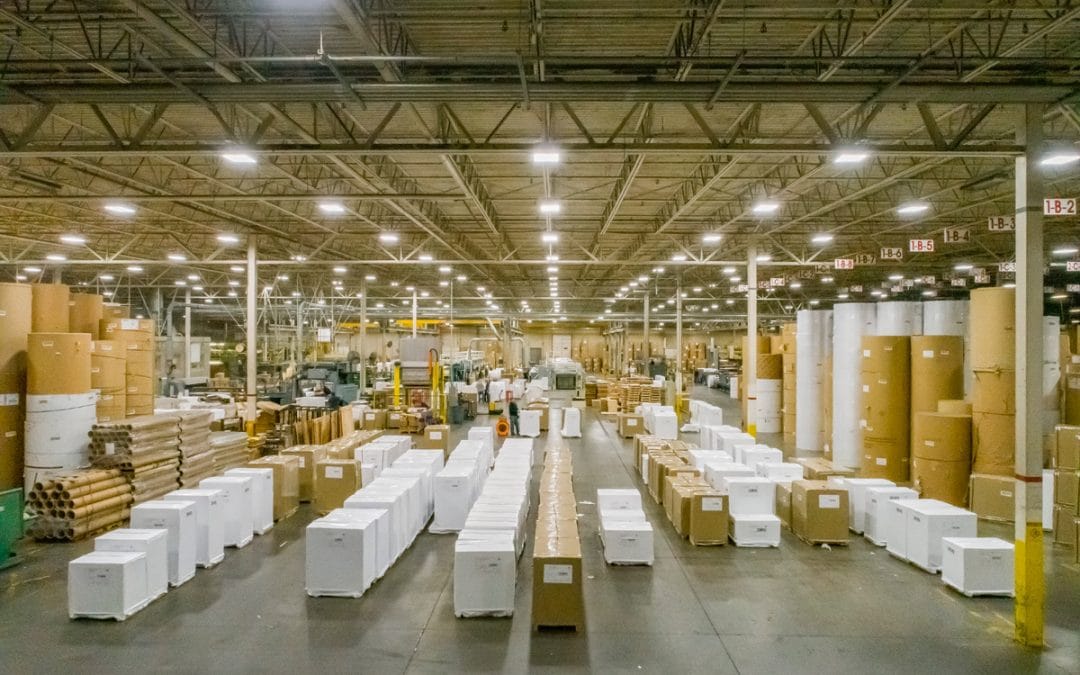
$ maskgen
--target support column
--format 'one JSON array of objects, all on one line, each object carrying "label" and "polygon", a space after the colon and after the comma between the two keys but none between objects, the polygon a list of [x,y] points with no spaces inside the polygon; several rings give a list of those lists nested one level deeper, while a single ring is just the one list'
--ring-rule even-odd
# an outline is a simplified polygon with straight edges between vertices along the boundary
[{"label": "support column", "polygon": [[683,294],[681,288],[681,278],[676,289],[676,342],[675,349],[676,353],[675,362],[675,388],[676,410],[678,410],[678,403],[682,395],[683,387],[682,359],[683,353],[682,335],[683,329],[682,309],[683,305]]},{"label": "support column", "polygon": [[192,317],[191,302],[191,292],[188,288],[185,292],[184,304],[184,337],[183,341],[184,349],[184,364],[185,362],[184,374],[186,378],[191,378],[191,364],[190,360],[191,346],[191,321]]},{"label": "support column", "polygon": [[247,292],[246,323],[246,419],[249,425],[253,425],[257,415],[256,401],[257,391],[256,383],[257,375],[256,335],[257,329],[256,303],[257,299],[256,238],[253,234],[248,237],[247,260]]},{"label": "support column", "polygon": [[1044,553],[1041,509],[1042,493],[1042,442],[1041,431],[1043,275],[1044,254],[1042,200],[1044,196],[1042,182],[1036,167],[1042,144],[1042,105],[1028,104],[1023,106],[1017,130],[1017,142],[1025,147],[1024,154],[1015,160],[1016,334],[1016,374],[1015,479],[1015,638],[1028,647],[1042,647],[1044,623]]},{"label": "support column", "polygon": [[757,339],[758,326],[757,309],[757,250],[756,245],[749,245],[748,250],[747,295],[748,309],[747,332],[748,342],[747,353],[743,355],[744,359],[744,372],[746,380],[743,385],[747,394],[747,420],[745,420],[747,433],[756,436],[756,421]]},{"label": "support column", "polygon": [[648,368],[649,358],[651,354],[650,343],[650,298],[648,289],[646,286],[644,298],[643,327],[642,336],[643,334],[643,351],[645,375],[649,376]]},{"label": "support column", "polygon": [[505,315],[502,320],[502,356],[504,373],[504,378],[509,379],[511,368],[511,340],[509,315]]},{"label": "support column", "polygon": [[414,340],[417,336],[417,327],[418,305],[417,293],[414,289],[412,296],[412,306],[411,310],[412,314],[412,330],[411,335]]},{"label": "support column", "polygon": [[361,359],[359,378],[359,394],[362,398],[367,385],[366,376],[367,357],[366,352],[367,316],[367,299],[366,280],[362,280],[361,286],[360,322],[359,343],[359,351]]}]

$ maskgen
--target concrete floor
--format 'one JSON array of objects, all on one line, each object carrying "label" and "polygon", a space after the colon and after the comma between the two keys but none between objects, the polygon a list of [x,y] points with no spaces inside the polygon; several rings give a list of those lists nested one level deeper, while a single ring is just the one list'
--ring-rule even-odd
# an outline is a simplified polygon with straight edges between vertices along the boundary
[{"label": "concrete floor", "polygon": [[[584,438],[566,440],[575,453],[575,490],[580,506],[588,629],[583,633],[533,633],[530,629],[531,544],[519,565],[517,613],[513,619],[458,620],[452,610],[453,535],[422,534],[388,574],[360,600],[308,598],[303,591],[304,559],[303,528],[313,517],[306,508],[242,551],[228,553],[225,561],[122,623],[67,620],[65,561],[93,548],[91,541],[68,545],[24,543],[24,564],[0,573],[0,661],[8,672],[64,671],[285,672],[529,672],[536,671],[709,673],[852,672],[1080,672],[1080,573],[1070,551],[1047,546],[1047,650],[1025,651],[1012,641],[1012,600],[993,598],[967,599],[948,590],[938,580],[860,540],[829,550],[809,547],[786,533],[780,549],[694,548],[674,534],[662,511],[646,497],[646,511],[657,532],[655,567],[607,567],[596,536],[595,488],[641,486],[631,465],[632,449],[591,409],[583,417]],[[719,393],[702,390],[694,395],[718,400],[737,416],[737,407]],[[1010,528],[979,523],[981,532],[1011,539]]]}]

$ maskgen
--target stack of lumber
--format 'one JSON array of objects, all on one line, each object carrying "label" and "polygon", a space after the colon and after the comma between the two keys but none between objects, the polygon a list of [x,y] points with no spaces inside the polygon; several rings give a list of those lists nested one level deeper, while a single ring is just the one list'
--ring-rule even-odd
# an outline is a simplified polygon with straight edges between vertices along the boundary
[{"label": "stack of lumber", "polygon": [[27,532],[36,539],[45,540],[75,541],[121,525],[128,519],[133,498],[132,488],[127,479],[120,470],[89,469],[76,471],[68,475],[56,476],[35,484],[28,495],[27,508],[34,518]]},{"label": "stack of lumber", "polygon": [[156,499],[178,488],[180,481],[180,426],[178,418],[173,414],[133,416],[121,421],[95,424],[90,431],[90,456],[92,465],[97,468],[119,468],[131,483],[135,504]]},{"label": "stack of lumber", "polygon": [[214,473],[219,474],[230,468],[238,468],[246,465],[250,458],[250,453],[247,445],[248,435],[242,432],[212,432],[210,436],[210,444],[214,457]]},{"label": "stack of lumber", "polygon": [[184,410],[170,413],[178,418],[179,422],[180,481],[183,488],[195,488],[202,479],[213,476],[215,472],[214,454],[210,445],[210,426],[213,420],[213,413],[208,410]]}]

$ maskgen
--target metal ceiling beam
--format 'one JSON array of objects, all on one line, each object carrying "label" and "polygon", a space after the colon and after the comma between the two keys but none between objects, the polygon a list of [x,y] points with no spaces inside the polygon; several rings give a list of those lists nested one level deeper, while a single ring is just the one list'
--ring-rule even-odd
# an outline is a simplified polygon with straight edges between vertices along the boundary
[{"label": "metal ceiling beam", "polygon": [[[890,81],[868,82],[809,82],[799,78],[746,80],[729,83],[722,98],[728,103],[861,103],[876,95],[881,103],[996,103],[1015,99],[1052,104],[1077,94],[1076,83],[1048,83],[944,82],[902,83],[885,92],[879,89]],[[698,81],[678,82],[655,82],[596,80],[587,81],[531,83],[530,96],[534,102],[628,102],[708,104],[716,86]],[[473,103],[520,102],[521,88],[517,81],[494,82],[486,81],[443,83],[391,83],[355,82],[351,88],[369,103],[439,103],[467,101]],[[187,103],[192,95],[167,84],[79,84],[65,85],[28,83],[16,84],[9,80],[8,89],[42,102],[62,104]],[[191,91],[213,103],[351,102],[354,98],[341,91],[340,83],[305,82],[283,83],[248,82],[223,84],[192,81],[185,83]],[[0,103],[20,104],[6,95]]]}]

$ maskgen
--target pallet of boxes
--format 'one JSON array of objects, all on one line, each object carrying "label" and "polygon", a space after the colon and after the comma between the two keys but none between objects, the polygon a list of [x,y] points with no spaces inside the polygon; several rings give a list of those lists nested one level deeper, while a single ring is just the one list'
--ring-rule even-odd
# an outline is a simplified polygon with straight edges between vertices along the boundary
[{"label": "pallet of boxes", "polygon": [[151,415],[154,413],[154,398],[156,391],[154,380],[155,354],[155,325],[152,319],[103,319],[99,332],[101,339],[119,343],[125,354],[125,395],[126,417]]},{"label": "pallet of boxes", "polygon": [[1044,486],[1044,490],[1053,490],[1052,522],[1054,543],[1074,547],[1077,551],[1076,558],[1080,559],[1080,494],[1080,426],[1060,425],[1057,429],[1056,447],[1053,459],[1053,486]]},{"label": "pallet of boxes", "polygon": [[571,452],[567,446],[554,446],[547,449],[543,471],[540,478],[538,513],[535,530],[533,561],[532,625],[534,630],[546,628],[571,628],[582,632],[585,627],[581,548],[577,520],[577,506],[572,483],[573,469]]}]

